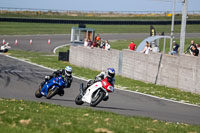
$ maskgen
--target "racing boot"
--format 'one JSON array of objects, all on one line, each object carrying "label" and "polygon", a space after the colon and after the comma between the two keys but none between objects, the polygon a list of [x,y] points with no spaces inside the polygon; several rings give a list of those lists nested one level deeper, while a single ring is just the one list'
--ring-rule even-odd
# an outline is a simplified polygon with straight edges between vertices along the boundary
[{"label": "racing boot", "polygon": [[109,98],[109,96],[105,96],[103,99],[103,101],[107,101]]},{"label": "racing boot", "polygon": [[64,90],[63,89],[58,91],[58,95],[63,96],[64,94]]}]

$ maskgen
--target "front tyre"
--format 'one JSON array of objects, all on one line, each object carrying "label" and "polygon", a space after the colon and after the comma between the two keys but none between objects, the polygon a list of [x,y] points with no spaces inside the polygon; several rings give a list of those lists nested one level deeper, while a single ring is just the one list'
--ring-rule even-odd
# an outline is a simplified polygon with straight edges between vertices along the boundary
[{"label": "front tyre", "polygon": [[46,98],[49,99],[50,99],[57,94],[58,90],[58,88],[56,86],[53,91],[51,88],[50,88],[47,94]]},{"label": "front tyre", "polygon": [[101,91],[96,95],[98,96],[94,96],[97,94],[95,92],[92,96],[92,99],[90,105],[90,106],[94,107],[100,103],[103,99],[105,95],[105,92]]},{"label": "front tyre", "polygon": [[37,98],[41,98],[42,97],[41,90],[41,86],[40,84],[39,89],[36,90],[35,95]]},{"label": "front tyre", "polygon": [[35,93],[35,95],[37,98],[41,98],[42,96],[41,91],[40,93],[40,89],[37,89]]},{"label": "front tyre", "polygon": [[75,102],[77,105],[81,105],[85,102],[82,101],[82,95],[78,95],[75,100]]}]

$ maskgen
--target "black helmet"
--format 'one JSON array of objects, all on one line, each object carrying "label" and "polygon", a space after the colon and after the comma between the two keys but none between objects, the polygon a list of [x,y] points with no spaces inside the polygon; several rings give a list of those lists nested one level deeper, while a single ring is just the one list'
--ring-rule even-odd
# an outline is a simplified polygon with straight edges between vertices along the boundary
[{"label": "black helmet", "polygon": [[106,72],[108,77],[113,78],[114,78],[115,74],[115,72],[114,68],[108,68]]}]

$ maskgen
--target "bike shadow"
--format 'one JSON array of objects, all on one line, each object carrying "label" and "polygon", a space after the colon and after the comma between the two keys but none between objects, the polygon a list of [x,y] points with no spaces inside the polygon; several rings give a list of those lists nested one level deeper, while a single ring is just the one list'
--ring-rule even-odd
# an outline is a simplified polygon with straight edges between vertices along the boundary
[{"label": "bike shadow", "polygon": [[128,111],[143,111],[141,110],[134,109],[126,108],[116,107],[106,106],[108,107],[102,106],[96,106],[96,108],[103,109],[115,110]]},{"label": "bike shadow", "polygon": [[67,99],[63,99],[54,98],[50,99],[49,100],[55,101],[59,101],[70,102],[74,102],[74,100]]}]

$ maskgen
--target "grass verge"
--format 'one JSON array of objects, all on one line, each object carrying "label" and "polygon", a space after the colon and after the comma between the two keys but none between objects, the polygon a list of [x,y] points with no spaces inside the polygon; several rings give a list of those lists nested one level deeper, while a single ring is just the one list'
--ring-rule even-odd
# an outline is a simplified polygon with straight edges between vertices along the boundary
[{"label": "grass verge", "polygon": [[[71,33],[71,29],[74,25],[74,27],[78,27],[78,25],[76,24],[57,24],[37,23],[27,23],[7,22],[0,22],[0,35],[24,35],[31,34],[29,35],[38,34],[69,34]],[[149,31],[150,25],[92,25],[88,24],[87,27],[90,28],[94,28],[96,31],[96,33],[142,33],[149,33]],[[166,33],[170,33],[171,25],[154,25],[155,29],[156,29],[157,33],[165,32]],[[200,25],[187,25],[186,31],[188,32],[186,33],[199,33],[200,31]],[[175,29],[174,33],[180,33],[180,31],[181,25],[175,25],[174,29]]]},{"label": "grass verge", "polygon": [[32,102],[20,100],[10,99],[11,100],[5,99],[0,99],[0,132],[3,133],[23,133],[21,132],[27,133],[31,132],[31,133],[35,132],[40,133],[59,133],[63,132],[72,133],[90,133],[94,132],[99,133],[97,132],[112,133],[123,133],[138,132],[136,133],[146,132],[150,133],[155,132],[164,132],[162,133],[169,132],[171,133],[176,132],[195,133],[200,132],[200,126],[195,125],[191,125],[180,123],[175,123],[163,122],[155,120],[149,118],[133,117],[123,116],[108,112],[97,111],[90,109],[77,108],[63,107],[62,106],[38,102]]},{"label": "grass verge", "polygon": [[[174,88],[164,87],[166,86],[161,86],[149,83],[147,83],[131,79],[122,77],[117,75],[116,78],[116,87],[123,87],[126,89],[144,93],[160,97],[183,102],[188,103],[200,105],[200,95],[189,92],[182,91],[178,89]],[[11,56],[12,56],[25,59],[31,62],[33,62],[50,68],[57,69],[62,69],[67,65],[68,65],[72,66],[73,70],[73,74],[80,77],[84,77],[88,79],[92,79],[100,72],[92,70],[91,69],[83,68],[73,65],[68,62],[60,61],[58,61],[58,56],[45,56],[48,55],[44,53],[32,52],[13,50],[10,51]]]}]

